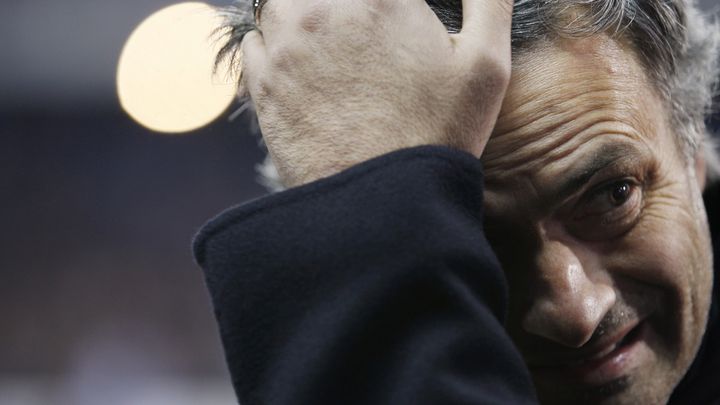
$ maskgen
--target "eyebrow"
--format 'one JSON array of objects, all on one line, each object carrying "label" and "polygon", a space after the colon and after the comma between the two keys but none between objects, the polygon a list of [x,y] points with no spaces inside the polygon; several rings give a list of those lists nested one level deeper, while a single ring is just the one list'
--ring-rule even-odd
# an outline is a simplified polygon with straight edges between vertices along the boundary
[{"label": "eyebrow", "polygon": [[627,144],[605,144],[592,153],[592,157],[581,164],[579,168],[571,169],[570,173],[565,176],[560,180],[561,184],[556,190],[555,198],[559,199],[563,199],[571,195],[590,181],[591,178],[598,172],[620,160],[636,160],[642,158],[642,153],[636,148]]}]

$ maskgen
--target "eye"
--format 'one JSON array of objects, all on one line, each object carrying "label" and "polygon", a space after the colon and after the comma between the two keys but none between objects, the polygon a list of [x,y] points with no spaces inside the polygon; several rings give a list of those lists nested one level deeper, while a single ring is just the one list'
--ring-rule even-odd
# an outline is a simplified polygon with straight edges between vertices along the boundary
[{"label": "eye", "polygon": [[589,202],[591,206],[590,208],[594,208],[601,212],[622,206],[624,204],[631,198],[634,192],[636,192],[635,185],[626,180],[618,181],[601,188]]},{"label": "eye", "polygon": [[571,226],[579,236],[589,239],[598,239],[616,237],[628,231],[635,223],[639,215],[642,201],[642,189],[638,183],[631,179],[622,179],[606,183],[592,190],[580,199],[574,210]]},{"label": "eye", "polygon": [[592,192],[586,203],[587,214],[598,214],[620,207],[631,199],[636,192],[636,185],[627,180],[621,180],[600,187]]}]

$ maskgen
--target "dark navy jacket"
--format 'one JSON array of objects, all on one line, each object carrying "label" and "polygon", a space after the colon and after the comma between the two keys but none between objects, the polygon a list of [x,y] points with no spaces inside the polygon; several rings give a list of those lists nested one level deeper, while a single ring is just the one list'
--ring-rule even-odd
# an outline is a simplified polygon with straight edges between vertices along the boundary
[{"label": "dark navy jacket", "polygon": [[[483,179],[481,164],[470,154],[443,147],[426,146],[398,151],[358,165],[331,177],[257,200],[226,211],[203,228],[194,244],[196,260],[204,270],[236,394],[243,405],[306,404],[528,404],[537,402],[527,367],[503,328],[507,304],[506,279],[483,233],[482,208]],[[720,397],[717,289],[712,324],[697,362],[676,392],[678,403],[704,403],[701,398]],[[720,206],[718,189],[712,193],[712,210]],[[715,211],[712,219],[717,230],[719,222]]]}]

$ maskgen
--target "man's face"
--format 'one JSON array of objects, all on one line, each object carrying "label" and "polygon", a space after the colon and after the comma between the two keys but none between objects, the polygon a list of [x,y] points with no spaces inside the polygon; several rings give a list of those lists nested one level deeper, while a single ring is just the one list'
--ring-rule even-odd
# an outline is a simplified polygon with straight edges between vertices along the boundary
[{"label": "man's face", "polygon": [[511,306],[507,327],[530,367],[542,403],[579,403],[649,404],[665,402],[693,360],[704,332],[712,282],[710,241],[695,162],[686,161],[670,128],[668,114],[634,57],[615,42],[599,35],[593,38],[558,42],[513,60],[513,76],[495,131],[482,157],[485,169],[487,233],[510,281]]}]

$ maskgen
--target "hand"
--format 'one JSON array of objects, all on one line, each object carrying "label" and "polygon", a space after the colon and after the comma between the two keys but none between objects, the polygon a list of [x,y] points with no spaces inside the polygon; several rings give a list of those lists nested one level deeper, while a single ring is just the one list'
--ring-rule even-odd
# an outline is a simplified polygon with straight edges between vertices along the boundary
[{"label": "hand", "polygon": [[357,163],[398,149],[427,144],[452,146],[480,156],[495,124],[510,76],[510,32],[512,0],[463,0],[463,30],[457,34],[450,34],[424,0],[268,0],[263,9],[258,31],[250,32],[243,41],[243,85],[255,103],[263,136],[271,156],[286,186],[294,186],[331,175]]}]

